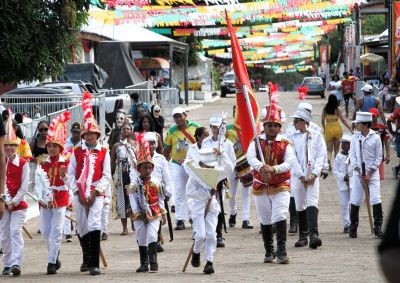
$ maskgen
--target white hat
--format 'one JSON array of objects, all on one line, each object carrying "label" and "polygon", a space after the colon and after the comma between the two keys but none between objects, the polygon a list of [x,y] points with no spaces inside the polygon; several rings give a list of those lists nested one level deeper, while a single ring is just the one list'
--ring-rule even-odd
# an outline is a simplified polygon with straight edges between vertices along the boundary
[{"label": "white hat", "polygon": [[161,110],[160,106],[156,105],[155,105],[153,109],[153,111],[160,111]]},{"label": "white hat", "polygon": [[211,116],[209,120],[210,125],[213,126],[219,126],[217,127],[221,126],[222,122],[222,117],[219,115],[213,115],[215,116]]},{"label": "white hat", "polygon": [[368,112],[362,112],[360,111],[356,113],[356,120],[352,121],[354,123],[368,122],[372,122],[372,113]]},{"label": "white hat", "polygon": [[371,93],[372,91],[373,93],[373,86],[367,83],[362,87],[362,88],[361,90],[365,92]]},{"label": "white hat", "polygon": [[312,104],[311,104],[307,102],[300,102],[298,105],[298,109],[304,109],[310,111],[308,112],[312,112],[313,107]]},{"label": "white hat", "polygon": [[200,161],[204,163],[205,165],[213,167],[218,166],[218,158],[216,154],[214,153],[214,149],[212,148],[201,148],[199,151],[199,157]]},{"label": "white hat", "polygon": [[342,142],[351,142],[352,135],[347,133],[343,134],[341,139],[339,140]]},{"label": "white hat", "polygon": [[158,138],[157,140],[157,136],[155,132],[146,132],[144,135],[144,139],[149,142],[151,141],[156,142],[157,145]]},{"label": "white hat", "polygon": [[310,122],[312,121],[312,114],[306,110],[304,109],[299,109],[290,117],[301,119],[309,123]]},{"label": "white hat", "polygon": [[175,107],[172,112],[172,116],[174,116],[176,114],[185,114],[185,110],[181,107]]}]

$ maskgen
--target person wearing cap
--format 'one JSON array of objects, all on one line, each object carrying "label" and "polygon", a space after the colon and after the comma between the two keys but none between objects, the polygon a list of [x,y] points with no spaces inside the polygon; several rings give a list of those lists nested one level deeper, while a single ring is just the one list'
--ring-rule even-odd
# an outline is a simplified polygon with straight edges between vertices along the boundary
[{"label": "person wearing cap", "polygon": [[150,152],[150,147],[143,134],[139,134],[136,139],[138,144],[137,168],[139,175],[133,175],[131,178],[131,183],[128,187],[128,191],[130,203],[132,210],[132,218],[134,221],[137,242],[139,246],[140,262],[140,266],[135,272],[148,272],[150,262],[150,271],[154,272],[158,271],[157,251],[157,242],[160,220],[164,226],[166,223],[166,211],[164,207],[164,199],[160,182],[153,177],[152,173],[155,167]]},{"label": "person wearing cap", "polygon": [[[293,189],[290,191],[291,195],[289,208],[290,222],[290,227],[288,232],[291,234],[296,234],[298,229],[298,223],[294,193]],[[307,102],[300,102],[298,105],[298,110],[302,109],[307,111],[312,115],[313,105]],[[325,179],[327,178],[329,170],[329,165],[327,155],[324,161],[324,165],[321,172],[321,176]],[[297,131],[295,126],[293,122],[287,126],[284,135],[286,138],[293,134]],[[312,121],[307,123],[307,128],[318,133],[322,133],[322,128]],[[293,173],[290,179],[294,178]]]},{"label": "person wearing cap", "polygon": [[[137,143],[131,139],[133,128],[130,123],[126,123],[121,126],[121,140],[113,145],[110,155],[111,163],[111,173],[114,178],[116,184],[115,207],[116,218],[121,219],[122,229],[121,236],[128,235],[128,231],[127,224],[131,214],[131,210],[128,196],[126,186],[130,184],[130,175],[136,173],[137,151]],[[118,174],[115,176],[115,171]]]},{"label": "person wearing cap", "polygon": [[71,133],[71,137],[67,138],[65,144],[64,152],[68,152],[72,153],[73,149],[81,145],[81,126],[79,122],[74,122],[71,127],[70,132]]},{"label": "person wearing cap", "polygon": [[[67,184],[68,179],[66,173],[69,161],[62,153],[65,146],[67,131],[66,123],[70,120],[70,112],[65,112],[52,120],[46,139],[46,144],[48,155],[38,158],[38,164],[35,174],[35,188],[39,196],[46,196],[45,199],[39,198],[40,214],[40,228],[48,250],[48,256],[47,275],[56,274],[61,265],[59,259],[60,247],[62,238],[63,226],[67,207],[70,202],[69,191]],[[39,179],[45,180],[47,181],[39,181]]]},{"label": "person wearing cap", "polygon": [[75,203],[77,219],[77,232],[83,252],[83,262],[80,269],[83,272],[89,271],[90,275],[100,275],[101,273],[99,266],[101,224],[101,215],[106,195],[110,192],[108,190],[111,180],[110,157],[106,148],[101,146],[98,140],[101,136],[101,132],[92,112],[92,97],[87,91],[83,95],[82,106],[84,114],[84,119],[81,137],[84,141],[81,146],[75,148],[70,160],[70,164],[68,168],[68,183],[75,196]]},{"label": "person wearing cap", "polygon": [[292,117],[297,131],[288,137],[294,147],[296,157],[292,165],[292,172],[293,176],[291,180],[291,186],[295,199],[299,228],[299,240],[295,243],[295,247],[302,247],[308,244],[307,234],[309,237],[309,247],[315,249],[322,245],[322,241],[319,237],[318,226],[318,216],[319,186],[319,177],[324,166],[327,154],[325,143],[321,134],[312,130],[307,127],[307,123],[310,123],[312,119],[311,113],[303,109],[298,109]]},{"label": "person wearing cap", "polygon": [[339,106],[339,103],[336,96],[332,94],[328,96],[328,101],[323,109],[321,117],[321,123],[324,130],[324,135],[327,148],[328,158],[329,170],[331,170],[331,163],[332,153],[334,154],[333,158],[335,159],[336,156],[339,151],[340,139],[343,133],[339,120],[352,132],[352,128],[350,123],[345,119]]},{"label": "person wearing cap", "polygon": [[2,196],[2,200],[5,204],[6,209],[0,221],[0,235],[1,245],[3,249],[3,268],[2,275],[8,275],[19,276],[21,273],[21,268],[24,246],[24,242],[21,231],[26,218],[28,205],[25,199],[29,183],[29,163],[24,159],[20,157],[16,154],[17,147],[19,142],[12,126],[12,116],[10,112],[6,125],[6,136],[4,142],[4,148],[6,159],[6,178],[4,192]]},{"label": "person wearing cap", "polygon": [[[161,185],[161,192],[164,200],[168,201],[171,196],[172,188],[173,185],[169,170],[168,162],[163,155],[156,152],[158,139],[156,132],[148,132],[144,134],[144,138],[149,144],[150,154],[154,165],[154,169],[151,174],[152,178],[158,180]],[[157,248],[157,252],[163,252],[164,250],[161,244],[161,222],[158,232]]]},{"label": "person wearing cap", "polygon": [[372,108],[377,108],[379,113],[379,116],[384,123],[386,120],[380,100],[373,95],[373,86],[367,83],[366,83],[362,89],[360,89],[364,92],[362,97],[358,99],[355,105],[355,110],[353,114],[353,120],[357,119],[356,118],[356,113],[360,111],[363,112],[367,112]]},{"label": "person wearing cap", "polygon": [[[232,142],[226,138],[224,132],[220,137],[220,128],[226,125],[221,115],[215,115],[210,117],[209,122],[210,123],[211,135],[203,140],[201,148],[214,148],[219,150],[223,152],[226,152],[232,163],[232,164],[236,164],[236,158]],[[222,232],[222,228],[225,221],[224,217],[224,212],[223,211],[218,215],[217,234],[217,247],[226,247],[223,241]],[[217,199],[219,202],[223,201],[224,192],[224,188],[228,187],[227,180],[221,180],[217,186]],[[223,204],[220,202],[221,208],[223,208]],[[246,222],[246,224],[250,224]]]},{"label": "person wearing cap", "polygon": [[155,132],[156,132],[161,136],[161,140],[163,140],[164,136],[163,130],[164,128],[165,120],[163,116],[161,114],[161,109],[159,105],[153,105],[151,108],[151,116],[154,122],[154,124]]},{"label": "person wearing cap", "polygon": [[379,168],[380,180],[384,180],[384,165],[390,163],[391,155],[391,150],[389,142],[390,138],[389,132],[386,130],[386,126],[381,124],[382,123],[378,123],[379,111],[377,108],[371,108],[368,112],[372,113],[372,122],[371,129],[373,130],[380,136],[382,145],[382,161],[380,164]]},{"label": "person wearing cap", "polygon": [[339,191],[339,199],[341,211],[341,215],[343,227],[343,233],[348,234],[349,232],[350,220],[349,216],[350,198],[350,178],[352,173],[349,169],[349,155],[350,143],[352,135],[350,134],[344,134],[340,140],[341,144],[341,151],[336,155],[333,166],[333,175],[335,176],[337,184]]},{"label": "person wearing cap", "polygon": [[342,92],[345,103],[345,107],[346,117],[347,119],[349,116],[349,110],[348,108],[350,99],[352,99],[355,106],[356,102],[355,89],[355,82],[359,80],[357,77],[352,76],[346,71],[342,73],[344,77],[341,82],[342,82]]},{"label": "person wearing cap", "polygon": [[193,223],[194,239],[194,248],[193,246],[191,265],[194,267],[200,267],[201,263],[201,253],[204,248],[204,259],[206,262],[203,272],[207,274],[215,273],[213,264],[217,241],[216,232],[218,217],[221,210],[220,205],[215,196],[216,192],[216,184],[212,186],[206,183],[197,169],[203,168],[207,168],[212,170],[217,183],[228,177],[232,173],[234,166],[226,151],[221,151],[217,148],[201,148],[199,151],[197,155],[192,155],[192,159],[185,159],[184,168],[189,176],[186,188],[186,195],[187,203]]},{"label": "person wearing cap", "polygon": [[[240,189],[242,196],[242,229],[251,229],[254,227],[250,225],[249,219],[250,217],[250,195],[252,180],[251,168],[248,164],[239,138],[233,124],[227,125],[226,138],[232,142],[235,153],[236,161],[235,165],[237,165],[242,159],[244,164],[248,165],[248,169],[249,173],[242,177],[237,176],[239,172],[236,166],[234,171],[229,178],[231,196],[229,199],[230,216],[229,219],[229,227],[234,227],[236,224],[236,216],[237,216],[236,199],[237,193]],[[235,117],[235,111],[236,107],[234,105],[233,110],[233,117]]]},{"label": "person wearing cap", "polygon": [[[282,126],[280,111],[274,104],[266,107],[266,114],[263,120],[264,134],[259,137],[260,145],[264,160],[263,163],[257,146],[256,141],[252,141],[249,146],[247,153],[247,160],[254,170],[253,193],[257,211],[261,226],[261,230],[265,251],[264,263],[270,263],[276,261],[277,263],[286,264],[290,262],[286,252],[287,228],[287,224],[286,219],[290,201],[290,170],[295,158],[293,148],[290,144],[289,140],[279,134]],[[276,251],[274,250],[273,239],[273,224],[276,229],[277,247]]]},{"label": "person wearing cap", "polygon": [[[163,154],[168,161],[170,161],[170,171],[174,189],[172,202],[175,206],[175,213],[176,225],[175,230],[185,230],[185,221],[187,217],[187,212],[185,202],[185,189],[188,178],[188,176],[182,166],[185,160],[187,151],[188,151],[190,145],[195,143],[194,135],[196,130],[200,125],[194,122],[187,120],[187,115],[184,109],[180,107],[173,108],[172,114],[175,124],[169,128],[164,143],[164,149]],[[172,206],[170,211],[173,211]]]},{"label": "person wearing cap", "polygon": [[[387,120],[387,127],[392,136],[395,137],[395,148],[399,162],[397,166],[392,167],[393,175],[396,180],[400,171],[400,108],[397,108],[389,117]],[[395,130],[393,130],[393,124],[395,124]]]},{"label": "person wearing cap", "polygon": [[[356,118],[353,122],[359,132],[353,135],[350,147],[350,168],[353,172],[350,185],[351,189],[351,199],[350,221],[351,221],[349,235],[352,238],[357,238],[357,231],[359,220],[359,209],[364,199],[364,187],[369,188],[370,202],[373,208],[374,228],[375,237],[381,239],[383,234],[381,229],[383,219],[381,199],[379,173],[379,166],[382,160],[382,145],[380,137],[371,129],[372,119],[372,113],[368,112],[357,112]],[[365,172],[363,172],[363,165],[365,165]]]}]

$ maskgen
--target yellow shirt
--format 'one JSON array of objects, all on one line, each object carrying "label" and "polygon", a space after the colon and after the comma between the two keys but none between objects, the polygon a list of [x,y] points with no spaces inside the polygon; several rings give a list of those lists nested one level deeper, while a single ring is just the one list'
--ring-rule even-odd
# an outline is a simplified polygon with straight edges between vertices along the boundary
[{"label": "yellow shirt", "polygon": [[234,147],[235,155],[237,159],[243,155],[244,155],[244,152],[242,147],[238,136],[237,133],[232,124],[228,125],[227,125],[225,137],[232,142]]},{"label": "yellow shirt", "polygon": [[17,138],[21,141],[20,142],[16,150],[16,154],[20,157],[26,159],[28,162],[32,157],[32,153],[29,145],[27,141]]},{"label": "yellow shirt", "polygon": [[[164,143],[164,147],[171,147],[171,161],[180,165],[184,162],[189,145],[193,143],[180,131],[176,125],[170,127],[166,136]],[[193,140],[195,140],[194,136],[196,128],[200,126],[200,125],[194,122],[188,121],[185,127],[185,131],[191,136]]]}]

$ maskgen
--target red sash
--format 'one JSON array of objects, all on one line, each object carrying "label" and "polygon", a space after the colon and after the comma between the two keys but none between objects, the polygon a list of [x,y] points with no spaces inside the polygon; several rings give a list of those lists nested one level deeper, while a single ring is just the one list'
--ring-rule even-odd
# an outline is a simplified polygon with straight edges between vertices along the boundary
[{"label": "red sash", "polygon": [[181,130],[180,130],[184,135],[191,143],[192,144],[196,143],[195,142],[194,138],[184,129],[183,129]]}]

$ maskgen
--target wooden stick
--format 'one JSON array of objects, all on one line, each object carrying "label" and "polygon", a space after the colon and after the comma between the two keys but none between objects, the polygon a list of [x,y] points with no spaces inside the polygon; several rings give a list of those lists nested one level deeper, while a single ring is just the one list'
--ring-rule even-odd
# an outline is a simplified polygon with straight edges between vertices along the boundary
[{"label": "wooden stick", "polygon": [[22,226],[23,231],[25,232],[29,239],[33,239],[33,237],[32,236],[26,228],[25,226]]},{"label": "wooden stick", "polygon": [[366,201],[368,216],[370,227],[371,233],[374,234],[374,225],[372,220],[372,216],[370,202],[369,186],[362,181],[363,182],[363,186],[364,188]]},{"label": "wooden stick", "polygon": [[164,244],[164,240],[163,235],[161,230],[160,233],[160,242],[163,246]]},{"label": "wooden stick", "polygon": [[[192,255],[195,243],[195,241],[194,239],[191,248],[187,257],[185,263],[183,267],[182,272],[185,272],[187,268],[187,267]],[[205,213],[204,218],[206,218],[208,211],[212,200],[212,196],[208,201],[205,209]]]}]

